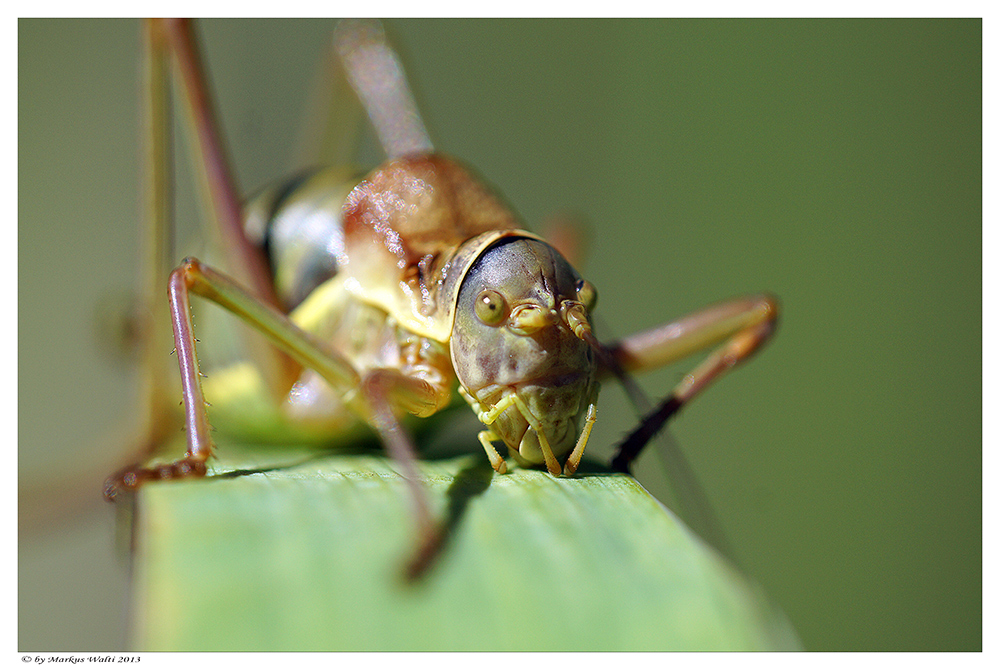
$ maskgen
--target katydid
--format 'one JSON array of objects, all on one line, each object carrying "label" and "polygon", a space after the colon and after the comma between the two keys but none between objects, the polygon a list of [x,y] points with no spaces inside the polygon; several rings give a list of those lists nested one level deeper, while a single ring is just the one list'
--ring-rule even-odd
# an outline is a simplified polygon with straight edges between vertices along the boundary
[{"label": "katydid", "polygon": [[[338,427],[348,420],[371,425],[410,482],[422,547],[434,547],[439,533],[413,469],[416,452],[400,420],[403,415],[430,416],[450,404],[455,386],[485,426],[478,438],[496,472],[505,473],[511,458],[523,467],[544,467],[553,475],[572,476],[578,469],[597,415],[600,380],[657,368],[703,349],[716,348],[657,405],[622,444],[612,466],[625,472],[646,442],[682,407],[727,370],[747,359],[773,334],[779,310],[775,298],[764,294],[729,301],[615,342],[600,343],[590,325],[597,292],[557,249],[524,226],[495,193],[462,164],[433,150],[396,57],[377,22],[340,23],[333,39],[345,71],[373,123],[388,159],[364,177],[334,169],[318,170],[276,185],[243,207],[233,184],[190,21],[162,20],[147,23],[149,215],[154,231],[169,226],[167,183],[167,67],[172,58],[179,69],[229,266],[226,272],[189,257],[168,276],[170,319],[182,386],[188,452],[179,461],[155,467],[131,466],[110,477],[104,490],[108,499],[151,480],[204,475],[213,447],[189,303],[191,294],[215,302],[265,335],[276,349],[253,352],[276,399],[291,419]],[[148,387],[151,408],[163,394],[162,381],[154,375]],[[150,242],[149,258],[161,258],[163,250]],[[164,281],[153,271],[146,284]]]}]

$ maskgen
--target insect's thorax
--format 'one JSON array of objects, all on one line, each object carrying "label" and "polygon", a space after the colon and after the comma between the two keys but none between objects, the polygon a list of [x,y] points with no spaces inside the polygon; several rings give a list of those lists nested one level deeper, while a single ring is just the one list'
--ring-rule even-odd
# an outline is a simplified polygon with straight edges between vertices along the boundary
[{"label": "insect's thorax", "polygon": [[[347,287],[344,275],[327,280],[290,314],[294,322],[336,352],[349,360],[360,376],[373,369],[393,369],[409,377],[423,380],[440,390],[441,405],[447,404],[454,378],[447,345],[413,333],[379,307],[358,299]],[[344,400],[316,372],[305,370],[290,392],[288,399],[288,412],[295,417],[314,417],[347,411]]]}]

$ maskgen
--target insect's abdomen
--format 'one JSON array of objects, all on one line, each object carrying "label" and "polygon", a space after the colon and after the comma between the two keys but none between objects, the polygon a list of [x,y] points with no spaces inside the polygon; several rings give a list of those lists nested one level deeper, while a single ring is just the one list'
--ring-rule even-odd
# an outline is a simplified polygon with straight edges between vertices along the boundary
[{"label": "insect's abdomen", "polygon": [[268,187],[257,193],[245,206],[246,232],[251,241],[264,250],[271,270],[276,292],[285,309],[291,310],[303,301],[317,286],[337,273],[339,260],[344,254],[342,210],[345,199],[361,177],[344,169],[329,168],[305,172],[289,180]]}]

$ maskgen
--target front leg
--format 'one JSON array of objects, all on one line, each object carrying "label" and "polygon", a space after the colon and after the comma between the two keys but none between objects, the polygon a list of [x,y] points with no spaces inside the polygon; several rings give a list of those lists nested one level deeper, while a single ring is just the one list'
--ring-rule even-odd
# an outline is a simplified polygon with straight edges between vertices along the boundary
[{"label": "front leg", "polygon": [[615,365],[627,372],[654,369],[719,343],[723,343],[681,381],[640,423],[619,446],[611,464],[616,471],[628,472],[631,464],[645,445],[677,411],[727,371],[750,357],[771,337],[776,326],[779,311],[778,302],[773,296],[762,294],[718,304],[659,327],[634,335],[605,348]]},{"label": "front leg", "polygon": [[[201,384],[201,373],[196,351],[196,341],[191,320],[190,293],[196,294],[218,304],[238,316],[263,334],[276,346],[305,367],[315,370],[335,388],[345,393],[358,387],[360,376],[350,363],[338,354],[324,346],[288,319],[286,315],[256,298],[232,279],[190,257],[171,273],[169,283],[169,301],[175,348],[181,378],[187,445],[185,457],[171,464],[150,468],[138,466],[127,467],[106,480],[104,495],[112,501],[121,490],[135,490],[145,481],[205,475],[206,463],[213,450],[211,431]],[[359,416],[367,418],[365,401],[354,396],[346,405]]]},{"label": "front leg", "polygon": [[127,468],[109,478],[105,485],[105,496],[112,500],[123,490],[134,490],[146,481],[201,476],[206,473],[206,462],[213,450],[191,318],[190,293],[194,293],[219,305],[244,320],[304,367],[314,370],[341,394],[348,409],[365,420],[376,430],[393,459],[398,463],[410,488],[417,525],[418,549],[406,572],[414,579],[423,572],[440,547],[443,531],[434,524],[425,493],[416,475],[416,457],[411,439],[397,419],[397,413],[407,412],[421,417],[432,414],[446,404],[449,394],[446,376],[427,375],[430,380],[408,375],[396,369],[380,368],[360,372],[344,357],[325,346],[279,311],[257,299],[232,279],[190,257],[171,273],[169,285],[170,310],[181,379],[188,449],[184,457],[172,463],[151,468],[139,466]]}]

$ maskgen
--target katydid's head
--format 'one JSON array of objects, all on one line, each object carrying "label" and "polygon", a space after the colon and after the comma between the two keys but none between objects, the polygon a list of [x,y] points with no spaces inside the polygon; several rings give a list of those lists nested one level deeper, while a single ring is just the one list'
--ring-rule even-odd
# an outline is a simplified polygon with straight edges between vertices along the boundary
[{"label": "katydid's head", "polygon": [[592,285],[584,281],[560,253],[541,240],[507,236],[486,249],[469,268],[459,291],[451,339],[451,355],[457,377],[468,398],[495,436],[505,442],[519,462],[532,465],[546,464],[553,472],[553,457],[560,458],[575,448],[582,418],[596,398],[594,339],[588,315],[597,298]]}]

